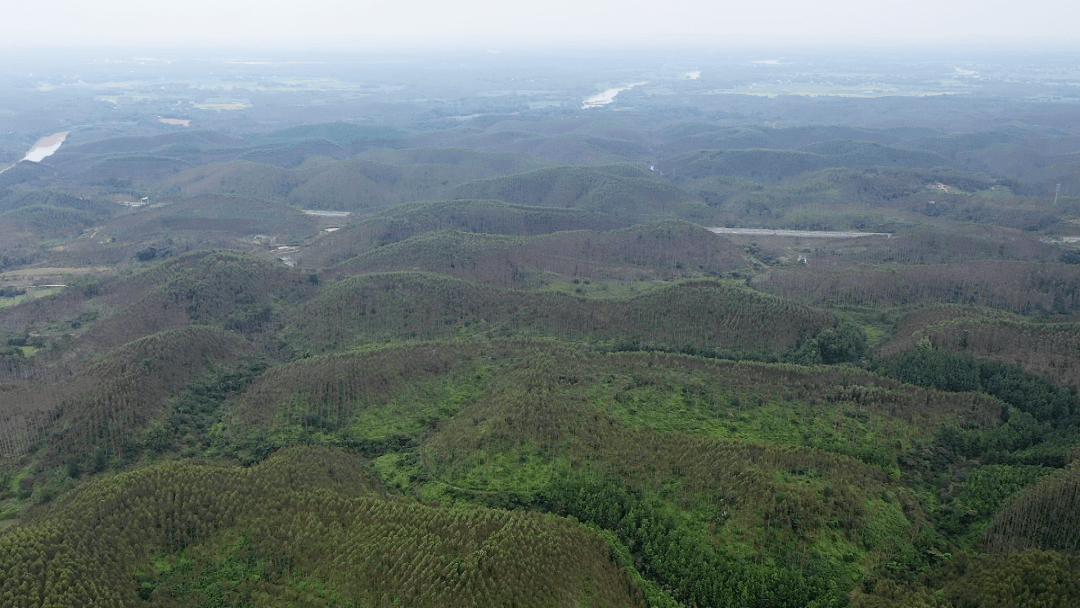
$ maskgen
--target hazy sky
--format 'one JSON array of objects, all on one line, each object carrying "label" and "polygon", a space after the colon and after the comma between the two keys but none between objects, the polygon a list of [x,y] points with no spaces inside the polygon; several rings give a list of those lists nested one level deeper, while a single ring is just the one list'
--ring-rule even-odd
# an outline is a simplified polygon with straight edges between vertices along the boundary
[{"label": "hazy sky", "polygon": [[0,14],[0,47],[77,46],[221,45],[332,48],[369,48],[375,46],[447,46],[488,47],[601,45],[608,46],[734,45],[791,43],[866,44],[964,44],[1005,42],[1023,46],[1053,44],[1080,48],[1080,2],[1073,0],[823,0],[815,3],[809,0],[546,0],[539,2],[515,2],[511,0],[467,0],[427,2],[412,0],[353,1],[329,0],[185,0],[166,4],[149,0],[33,0],[8,3]]}]

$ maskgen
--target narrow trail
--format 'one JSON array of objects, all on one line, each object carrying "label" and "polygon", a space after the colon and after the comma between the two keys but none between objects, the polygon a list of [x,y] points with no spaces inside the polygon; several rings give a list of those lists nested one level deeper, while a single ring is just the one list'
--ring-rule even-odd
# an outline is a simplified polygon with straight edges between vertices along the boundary
[{"label": "narrow trail", "polygon": [[17,165],[19,163],[16,163],[2,169],[0,169],[0,174],[1,174]]}]

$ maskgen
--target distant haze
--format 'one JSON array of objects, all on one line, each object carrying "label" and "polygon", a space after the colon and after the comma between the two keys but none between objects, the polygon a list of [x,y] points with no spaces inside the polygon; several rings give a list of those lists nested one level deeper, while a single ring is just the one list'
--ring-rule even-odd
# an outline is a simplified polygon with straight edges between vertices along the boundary
[{"label": "distant haze", "polygon": [[997,0],[911,0],[907,2],[876,3],[863,0],[724,2],[705,0],[670,0],[663,2],[636,0],[549,0],[532,4],[490,0],[464,0],[456,3],[403,1],[391,3],[315,0],[304,2],[273,0],[191,0],[171,4],[129,0],[58,0],[54,2],[9,2],[0,21],[0,47],[27,49],[58,46],[125,46],[166,45],[360,49],[377,47],[490,46],[492,50],[525,46],[579,47],[734,46],[778,44],[959,45],[1010,43],[1020,46],[1080,45],[1080,3],[1051,0],[1032,0],[1021,5]]}]

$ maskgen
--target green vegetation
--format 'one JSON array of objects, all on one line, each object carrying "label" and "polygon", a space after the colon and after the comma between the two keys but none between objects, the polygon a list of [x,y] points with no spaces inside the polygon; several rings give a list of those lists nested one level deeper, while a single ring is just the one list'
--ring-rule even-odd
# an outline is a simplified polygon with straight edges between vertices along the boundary
[{"label": "green vegetation", "polygon": [[697,221],[708,218],[707,207],[699,202],[697,197],[655,177],[638,165],[622,164],[599,167],[559,167],[534,171],[502,178],[495,178],[463,184],[454,190],[453,198],[476,199],[496,199],[519,204],[546,207],[568,207],[635,217],[677,217]]},{"label": "green vegetation", "polygon": [[968,355],[928,348],[918,348],[886,361],[880,368],[881,373],[909,382],[948,391],[971,391],[984,392],[999,399],[1005,404],[1002,411],[1003,425],[992,429],[949,429],[941,440],[958,453],[992,462],[1035,464],[1063,467],[1068,461],[1068,454],[1075,444],[1080,427],[1076,390],[1063,388],[1018,367],[990,361],[979,361]]},{"label": "green vegetation", "polygon": [[301,353],[313,354],[398,338],[421,339],[467,335],[487,336],[546,335],[572,339],[590,338],[616,344],[639,342],[664,345],[675,350],[686,346],[727,348],[735,351],[780,350],[793,346],[801,334],[813,333],[834,323],[830,314],[767,296],[733,282],[695,281],[676,283],[626,299],[599,299],[545,292],[523,292],[493,288],[433,274],[413,272],[362,275],[337,282],[295,311],[281,335]]},{"label": "green vegetation", "polygon": [[339,146],[346,146],[357,147],[361,149],[372,147],[391,148],[402,139],[404,133],[396,129],[385,127],[360,126],[347,123],[335,123],[304,125],[273,132],[265,135],[260,138],[263,142],[291,142],[318,139],[323,139]]},{"label": "green vegetation", "polygon": [[[170,463],[96,481],[73,492],[15,533],[0,537],[0,559],[7,565],[0,593],[11,606],[51,598],[65,605],[136,605],[143,600],[155,605],[296,605],[352,605],[397,598],[412,605],[449,606],[504,603],[513,597],[526,605],[544,606],[557,602],[604,606],[644,605],[641,592],[612,561],[607,543],[576,523],[536,514],[429,505],[379,494],[361,472],[363,460],[338,452],[310,448],[284,451],[256,468],[242,469]],[[58,536],[68,540],[61,549],[51,545]],[[343,558],[355,566],[345,569],[336,566]]]},{"label": "green vegetation", "polygon": [[[1080,600],[1080,446],[1080,263],[1075,247],[1080,201],[1074,197],[1075,133],[1005,122],[990,131],[883,126],[857,113],[858,128],[827,125],[818,110],[778,101],[802,126],[788,128],[750,101],[679,92],[687,107],[651,114],[663,95],[628,93],[641,110],[566,113],[561,105],[532,109],[526,91],[463,101],[418,102],[410,81],[408,111],[357,92],[351,122],[274,126],[276,92],[262,83],[250,99],[262,113],[230,122],[230,135],[131,118],[137,134],[75,142],[43,164],[22,163],[3,174],[0,203],[0,606],[210,607],[303,606],[578,606],[874,608],[1077,605]],[[716,234],[714,226],[889,232],[885,235]]]}]

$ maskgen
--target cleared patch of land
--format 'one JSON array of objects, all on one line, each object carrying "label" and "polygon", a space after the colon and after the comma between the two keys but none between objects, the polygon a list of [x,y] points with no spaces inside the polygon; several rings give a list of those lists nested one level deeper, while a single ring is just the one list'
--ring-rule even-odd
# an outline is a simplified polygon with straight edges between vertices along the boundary
[{"label": "cleared patch of land", "polygon": [[10,271],[0,274],[0,285],[10,285],[21,288],[30,287],[37,287],[41,288],[63,286],[64,277],[72,275],[95,274],[115,274],[116,269],[106,266],[90,266],[86,267],[60,267],[28,268]]},{"label": "cleared patch of land", "polygon": [[625,87],[610,88],[601,93],[586,98],[583,102],[582,109],[594,108],[609,104],[613,102],[615,98],[621,91],[628,90],[636,86],[648,84],[647,82],[628,83]]},{"label": "cleared patch of land", "polygon": [[[18,287],[26,292],[22,294],[14,297],[0,297],[0,309],[15,306],[25,301],[46,296],[58,292],[63,289],[65,285],[26,285]],[[24,355],[29,356],[34,353],[23,348]]]},{"label": "cleared patch of land", "polygon": [[331,231],[336,230],[350,222],[351,212],[345,211],[309,210],[302,210],[304,214],[317,218],[320,226]]},{"label": "cleared patch of land", "polygon": [[348,217],[351,213],[347,211],[334,211],[312,210],[303,210],[303,213],[313,216],[328,217]]},{"label": "cleared patch of land", "polygon": [[224,102],[215,102],[197,103],[193,106],[199,109],[212,110],[241,110],[253,107],[250,103],[239,101],[228,101]]},{"label": "cleared patch of land", "polygon": [[742,228],[710,227],[706,229],[714,233],[719,234],[753,235],[760,236],[780,236],[822,238],[855,238],[871,236],[882,236],[891,237],[893,233],[879,232],[835,231],[784,230],[770,229]]},{"label": "cleared patch of land", "polygon": [[65,131],[42,138],[36,142],[34,146],[30,149],[22,160],[27,160],[33,162],[39,162],[57,151],[64,142],[70,131]]}]

